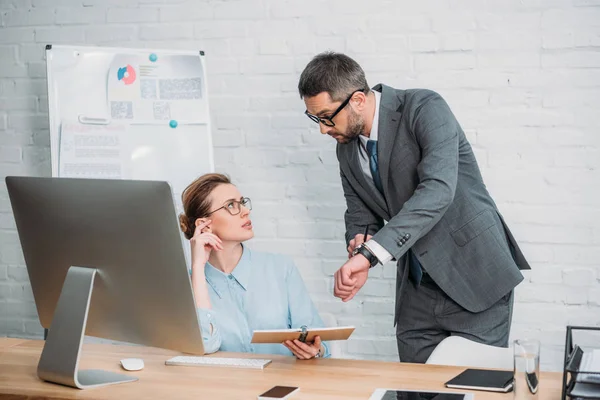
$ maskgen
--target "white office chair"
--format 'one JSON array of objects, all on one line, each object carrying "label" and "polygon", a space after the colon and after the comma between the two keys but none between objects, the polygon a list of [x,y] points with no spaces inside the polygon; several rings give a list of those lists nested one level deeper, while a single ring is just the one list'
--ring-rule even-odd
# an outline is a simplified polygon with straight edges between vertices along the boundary
[{"label": "white office chair", "polygon": [[479,368],[504,369],[509,370],[513,370],[513,348],[504,348],[478,343],[468,339],[458,336],[450,336],[440,342],[436,347],[426,362],[426,364],[431,364],[461,366]]},{"label": "white office chair", "polygon": [[[340,341],[330,341],[326,343],[328,343],[330,352],[332,358],[340,358],[342,355],[342,349]],[[329,313],[322,313],[320,315],[325,327],[337,327],[337,321],[334,315]]]}]

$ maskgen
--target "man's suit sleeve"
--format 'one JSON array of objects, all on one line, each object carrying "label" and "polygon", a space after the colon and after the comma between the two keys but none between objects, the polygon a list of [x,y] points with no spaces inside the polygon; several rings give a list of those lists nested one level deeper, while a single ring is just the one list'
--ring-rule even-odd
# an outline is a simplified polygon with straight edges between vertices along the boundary
[{"label": "man's suit sleeve", "polygon": [[346,245],[348,245],[350,240],[354,238],[356,234],[363,234],[366,226],[370,224],[369,231],[370,235],[378,231],[383,225],[383,220],[372,212],[359,197],[351,186],[340,167],[340,172],[343,190],[347,205],[347,209],[344,215],[346,230]]},{"label": "man's suit sleeve", "polygon": [[[420,97],[409,110],[404,110],[413,113],[409,120],[410,128],[415,134],[421,153],[421,160],[417,167],[419,183],[412,196],[404,204],[402,209],[372,238],[393,255],[395,259],[399,259],[417,240],[429,232],[441,218],[453,201],[457,183],[458,169],[458,150],[460,126],[444,99],[435,92],[424,90],[414,95]],[[392,181],[394,172],[390,170],[390,174]]]}]

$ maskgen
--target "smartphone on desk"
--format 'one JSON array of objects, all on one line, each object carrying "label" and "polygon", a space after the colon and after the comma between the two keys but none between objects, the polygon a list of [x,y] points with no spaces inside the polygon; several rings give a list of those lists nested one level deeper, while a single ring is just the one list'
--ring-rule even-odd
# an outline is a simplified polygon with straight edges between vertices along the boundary
[{"label": "smartphone on desk", "polygon": [[274,386],[274,387],[263,393],[258,396],[258,400],[286,399],[290,396],[295,392],[299,390],[299,387],[281,386]]}]

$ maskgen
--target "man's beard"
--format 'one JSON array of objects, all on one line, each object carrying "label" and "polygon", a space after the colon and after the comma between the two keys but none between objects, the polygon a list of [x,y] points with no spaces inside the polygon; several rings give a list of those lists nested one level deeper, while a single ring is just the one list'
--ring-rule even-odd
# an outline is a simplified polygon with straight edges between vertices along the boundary
[{"label": "man's beard", "polygon": [[361,115],[353,111],[355,110],[350,109],[347,126],[347,130],[344,134],[340,134],[341,137],[338,139],[338,143],[346,144],[351,142],[357,139],[360,134],[364,133],[364,121]]}]

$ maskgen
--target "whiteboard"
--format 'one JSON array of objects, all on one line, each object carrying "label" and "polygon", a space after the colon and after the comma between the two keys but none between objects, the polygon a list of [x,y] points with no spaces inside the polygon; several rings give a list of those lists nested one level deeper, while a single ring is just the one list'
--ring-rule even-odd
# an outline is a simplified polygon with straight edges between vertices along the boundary
[{"label": "whiteboard", "polygon": [[202,174],[214,171],[213,150],[204,52],[192,51],[48,45],[46,49],[52,176],[67,177],[150,180],[162,180],[170,183],[180,212],[181,193],[189,183]]}]

